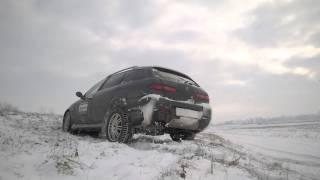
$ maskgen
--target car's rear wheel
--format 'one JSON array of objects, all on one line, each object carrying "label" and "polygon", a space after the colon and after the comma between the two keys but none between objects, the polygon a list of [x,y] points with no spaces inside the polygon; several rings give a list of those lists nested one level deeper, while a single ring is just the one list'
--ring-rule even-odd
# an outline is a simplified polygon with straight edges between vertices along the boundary
[{"label": "car's rear wheel", "polygon": [[181,140],[181,134],[177,133],[170,133],[170,136],[173,141],[180,142]]},{"label": "car's rear wheel", "polygon": [[186,133],[170,133],[170,136],[173,141],[181,142],[180,141],[182,140],[180,139],[185,140],[194,140],[195,136],[195,133],[190,133],[184,132]]},{"label": "car's rear wheel", "polygon": [[182,137],[183,140],[194,140],[196,134],[194,133],[184,133]]},{"label": "car's rear wheel", "polygon": [[69,112],[70,111],[66,112],[63,119],[62,130],[65,132],[71,132],[71,117]]},{"label": "car's rear wheel", "polygon": [[128,121],[128,117],[127,114],[120,109],[114,109],[110,114],[107,120],[106,132],[106,136],[109,141],[112,142],[128,143],[131,140],[132,136],[132,130]]}]

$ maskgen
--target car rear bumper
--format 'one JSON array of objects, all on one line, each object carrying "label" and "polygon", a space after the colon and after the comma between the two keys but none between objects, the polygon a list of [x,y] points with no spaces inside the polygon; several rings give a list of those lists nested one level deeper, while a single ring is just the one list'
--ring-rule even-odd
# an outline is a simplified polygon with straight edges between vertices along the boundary
[{"label": "car rear bumper", "polygon": [[201,131],[209,125],[211,118],[211,107],[207,104],[194,104],[190,102],[186,101],[177,101],[170,99],[157,96],[148,95],[142,98],[143,103],[139,108],[141,112],[143,117],[140,124],[145,127],[147,127],[155,123],[159,123],[163,125],[168,128],[172,128],[184,130]]},{"label": "car rear bumper", "polygon": [[174,128],[192,130],[201,131],[209,125],[211,118],[211,109],[209,105],[205,104],[193,104],[186,102],[176,101],[164,98],[159,98],[156,104],[156,110],[153,117],[155,121],[165,122],[167,127]]}]

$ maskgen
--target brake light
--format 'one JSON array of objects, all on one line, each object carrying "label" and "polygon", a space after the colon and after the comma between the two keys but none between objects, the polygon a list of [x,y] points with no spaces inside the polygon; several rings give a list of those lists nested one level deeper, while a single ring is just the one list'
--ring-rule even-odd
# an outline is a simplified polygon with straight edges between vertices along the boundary
[{"label": "brake light", "polygon": [[176,88],[172,87],[162,84],[153,84],[149,87],[154,90],[167,92],[174,93],[176,92]]},{"label": "brake light", "polygon": [[196,94],[195,99],[199,101],[202,101],[209,102],[209,96],[207,95],[200,94]]}]

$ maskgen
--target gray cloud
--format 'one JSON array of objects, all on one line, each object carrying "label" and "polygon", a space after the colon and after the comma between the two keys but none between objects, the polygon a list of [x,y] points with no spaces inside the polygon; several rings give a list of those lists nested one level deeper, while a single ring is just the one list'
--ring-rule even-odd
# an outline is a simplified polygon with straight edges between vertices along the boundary
[{"label": "gray cloud", "polygon": [[127,49],[115,50],[111,52],[110,53],[110,58],[116,60],[129,62],[131,64],[150,65],[168,66],[175,69],[187,70],[191,67],[189,67],[190,59],[182,52],[180,52],[176,50],[169,50],[153,49],[151,48],[142,50],[133,48],[128,49],[126,48]]},{"label": "gray cloud", "polygon": [[317,47],[320,47],[320,32],[315,32],[317,33],[312,34],[308,41],[308,43],[312,44]]},{"label": "gray cloud", "polygon": [[251,43],[255,46],[266,47],[270,47],[274,46],[279,45],[279,43],[295,41],[299,40],[298,44],[299,43],[305,43],[310,42],[316,46],[320,43],[318,42],[319,38],[319,26],[320,8],[319,10],[320,2],[316,0],[312,0],[300,1],[290,1],[286,2],[282,1],[274,1],[265,3],[261,5],[250,13],[248,17],[254,18],[253,22],[249,25],[235,32],[239,37]]},{"label": "gray cloud", "polygon": [[[303,58],[305,59],[299,58],[293,58],[289,61],[287,63],[288,66],[293,67],[305,67],[315,72],[319,73],[320,71],[320,62],[319,64],[320,59],[320,55],[317,55],[317,56],[310,58]],[[320,80],[320,78],[319,74],[316,74],[316,79]]]}]

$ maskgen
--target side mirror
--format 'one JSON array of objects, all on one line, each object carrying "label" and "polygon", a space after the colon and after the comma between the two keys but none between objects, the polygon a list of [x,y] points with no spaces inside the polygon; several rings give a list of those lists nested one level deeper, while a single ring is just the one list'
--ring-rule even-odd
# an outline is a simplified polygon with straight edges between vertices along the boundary
[{"label": "side mirror", "polygon": [[85,98],[83,94],[82,93],[78,91],[77,93],[76,91],[76,96],[82,99],[84,99]]}]

